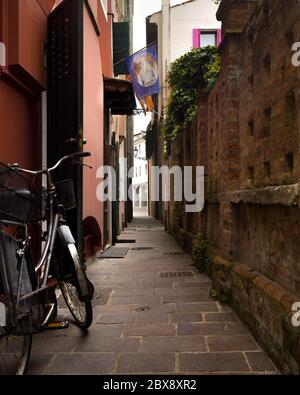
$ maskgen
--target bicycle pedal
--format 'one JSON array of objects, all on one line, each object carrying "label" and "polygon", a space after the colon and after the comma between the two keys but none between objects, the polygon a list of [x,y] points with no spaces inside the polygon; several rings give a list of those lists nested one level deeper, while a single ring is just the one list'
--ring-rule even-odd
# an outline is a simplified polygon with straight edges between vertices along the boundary
[{"label": "bicycle pedal", "polygon": [[69,321],[53,321],[55,322],[50,322],[45,325],[44,328],[44,329],[49,330],[63,329],[67,329],[69,326]]}]

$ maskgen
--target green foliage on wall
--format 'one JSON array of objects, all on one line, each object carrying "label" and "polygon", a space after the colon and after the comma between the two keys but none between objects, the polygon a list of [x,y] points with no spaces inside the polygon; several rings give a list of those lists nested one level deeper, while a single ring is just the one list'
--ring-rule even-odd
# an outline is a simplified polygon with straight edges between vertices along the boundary
[{"label": "green foliage on wall", "polygon": [[171,141],[189,124],[195,119],[197,112],[197,92],[200,86],[206,85],[208,91],[212,88],[214,84],[220,69],[220,58],[215,47],[208,46],[203,48],[193,49],[172,63],[168,78],[169,85],[171,89],[168,105],[162,127],[163,136],[165,141]]},{"label": "green foliage on wall", "polygon": [[199,271],[203,272],[207,272],[211,263],[211,259],[208,255],[207,250],[210,245],[210,243],[201,232],[196,236],[193,248],[193,258],[194,264]]}]

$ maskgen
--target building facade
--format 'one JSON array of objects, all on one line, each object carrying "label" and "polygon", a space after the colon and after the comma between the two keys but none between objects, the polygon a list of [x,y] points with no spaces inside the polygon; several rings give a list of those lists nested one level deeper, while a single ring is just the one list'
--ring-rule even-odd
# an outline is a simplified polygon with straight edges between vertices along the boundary
[{"label": "building facade", "polygon": [[143,208],[147,209],[148,205],[148,162],[146,159],[146,149],[145,132],[142,132],[134,135],[134,157],[135,155],[134,164],[134,173],[132,185],[133,187],[133,196],[134,208]]},{"label": "building facade", "polygon": [[68,214],[72,229],[77,238],[80,252],[87,258],[110,242],[111,238],[113,221],[104,203],[97,199],[96,191],[102,179],[97,177],[97,170],[102,166],[111,162],[111,114],[131,114],[135,106],[135,102],[131,83],[127,81],[116,82],[113,73],[113,12],[116,7],[121,7],[121,2],[112,0],[0,0],[0,132],[3,142],[0,146],[1,161],[5,163],[19,162],[23,167],[36,168],[53,164],[60,156],[81,150],[90,151],[93,155],[85,162],[93,168],[71,170],[66,168],[56,175],[58,179],[72,178],[75,182],[75,190],[77,201],[77,208]]},{"label": "building facade", "polygon": [[[156,13],[148,17],[146,21],[147,29],[147,45],[153,42],[157,42],[158,63],[161,87],[159,95],[155,98],[157,114],[153,116],[151,132],[151,140],[155,141],[148,155],[148,159],[150,159],[150,166],[161,166],[168,163],[164,161],[163,155],[165,147],[161,137],[159,126],[160,121],[167,106],[170,92],[168,84],[168,74],[172,62],[192,49],[202,47],[208,45],[219,45],[221,41],[221,22],[216,19],[217,4],[210,0],[193,0],[174,6],[170,7],[170,0],[162,0],[162,11]],[[164,222],[167,221],[168,204],[159,201],[150,203],[150,214]]]}]

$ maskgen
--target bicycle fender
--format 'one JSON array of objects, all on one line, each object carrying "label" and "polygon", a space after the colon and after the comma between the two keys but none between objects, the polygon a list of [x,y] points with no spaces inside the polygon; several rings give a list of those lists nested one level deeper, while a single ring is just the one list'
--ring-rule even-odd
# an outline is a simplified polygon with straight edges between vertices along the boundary
[{"label": "bicycle fender", "polygon": [[66,246],[70,244],[75,244],[75,241],[72,234],[70,229],[69,226],[65,225],[61,225],[58,227],[57,234],[61,245]]}]

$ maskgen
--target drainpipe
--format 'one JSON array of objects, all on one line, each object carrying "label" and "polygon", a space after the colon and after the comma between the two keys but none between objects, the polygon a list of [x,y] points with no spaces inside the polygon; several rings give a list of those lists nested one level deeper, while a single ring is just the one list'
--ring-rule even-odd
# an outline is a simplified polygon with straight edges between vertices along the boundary
[{"label": "drainpipe", "polygon": [[0,66],[2,67],[6,67],[7,64],[6,59],[6,47],[4,43],[0,42]]},{"label": "drainpipe", "polygon": [[[166,109],[168,102],[168,74],[170,63],[170,45],[171,39],[170,34],[171,36],[170,25],[170,0],[162,0],[162,61],[162,104],[163,110]],[[162,216],[164,220],[165,224],[168,223],[170,204],[169,202],[161,202],[162,206]],[[166,186],[162,185],[160,186],[163,188]]]},{"label": "drainpipe", "polygon": [[167,107],[168,91],[167,77],[169,69],[170,61],[170,0],[162,0],[162,104],[164,109]]}]

